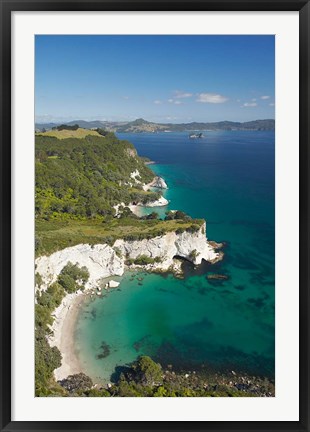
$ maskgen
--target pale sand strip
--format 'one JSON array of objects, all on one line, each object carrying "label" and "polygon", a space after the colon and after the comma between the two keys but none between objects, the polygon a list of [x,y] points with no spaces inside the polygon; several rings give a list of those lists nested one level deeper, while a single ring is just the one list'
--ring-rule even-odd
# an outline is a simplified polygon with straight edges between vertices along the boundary
[{"label": "pale sand strip", "polygon": [[60,306],[54,311],[53,315],[55,319],[52,327],[53,335],[49,337],[49,344],[52,346],[57,346],[62,355],[62,365],[53,372],[56,380],[61,380],[70,375],[79,373],[83,371],[76,353],[75,346],[75,335],[76,321],[82,304],[85,298],[85,294],[81,292],[72,294],[68,294],[63,300]]}]

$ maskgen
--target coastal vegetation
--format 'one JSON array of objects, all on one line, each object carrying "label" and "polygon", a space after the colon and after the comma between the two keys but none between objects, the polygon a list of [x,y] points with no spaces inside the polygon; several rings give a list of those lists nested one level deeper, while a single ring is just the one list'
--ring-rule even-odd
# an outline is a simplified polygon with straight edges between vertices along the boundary
[{"label": "coastal vegetation", "polygon": [[147,265],[161,262],[161,258],[159,257],[152,258],[145,255],[140,255],[140,256],[134,259],[132,258],[127,259],[126,261],[126,265],[132,265],[132,264],[136,265],[145,266]]},{"label": "coastal vegetation", "polygon": [[[133,145],[126,141],[118,140],[114,134],[100,129],[91,131],[71,126],[62,125],[48,132],[36,134],[36,195],[35,203],[36,225],[36,239],[35,243],[36,255],[48,254],[61,249],[81,243],[95,244],[100,243],[113,244],[116,239],[135,240],[155,237],[173,231],[183,232],[200,229],[204,220],[193,220],[182,212],[168,213],[164,221],[159,219],[156,212],[141,218],[134,215],[127,205],[137,203],[146,204],[159,198],[161,194],[144,190],[142,186],[152,181],[154,174],[146,165],[144,160],[139,157]],[[117,219],[115,207],[119,205],[119,213]]]},{"label": "coastal vegetation", "polygon": [[122,238],[130,241],[148,239],[163,235],[168,232],[176,232],[178,235],[182,232],[196,232],[203,224],[205,220],[199,219],[192,219],[188,221],[178,220],[173,220],[165,221],[158,219],[145,219],[141,220],[134,217],[121,218],[97,217],[96,218],[70,219],[61,220],[60,218],[48,220],[42,218],[36,220],[36,242],[35,247],[37,256],[44,255],[49,255],[54,252],[68,247],[83,243],[87,243],[91,245],[105,243],[113,246],[116,239]]},{"label": "coastal vegetation", "polygon": [[66,266],[64,266],[60,273],[58,277],[58,282],[63,288],[68,293],[72,293],[78,290],[83,290],[85,284],[89,278],[89,273],[88,269],[84,266],[80,268],[76,265],[75,265],[70,262],[68,262]]},{"label": "coastal vegetation", "polygon": [[[65,218],[82,218],[116,214],[113,206],[122,202],[127,205],[133,202],[147,203],[158,198],[159,194],[142,190],[142,184],[150,182],[154,176],[152,172],[138,156],[134,147],[130,142],[118,140],[112,132],[104,136],[95,131],[80,129],[74,130],[54,130],[46,133],[36,134],[36,217],[48,219]],[[135,179],[130,176],[133,172],[139,173]],[[70,134],[69,138],[63,135],[66,134]]]},{"label": "coastal vegetation", "polygon": [[[36,297],[35,314],[35,370],[36,396],[47,396],[55,394],[63,395],[64,392],[54,379],[53,375],[53,371],[61,365],[61,353],[57,347],[51,347],[47,341],[47,337],[51,332],[51,326],[54,320],[53,312],[61,303],[65,295],[84,289],[84,284],[88,281],[89,274],[86,268],[81,268],[70,262],[62,269],[57,281],[49,285],[45,291],[37,291]],[[40,273],[36,273],[37,278]]]},{"label": "coastal vegetation", "polygon": [[57,383],[51,383],[46,395],[51,396],[82,397],[141,397],[260,397],[275,396],[274,382],[266,378],[259,378],[237,373],[233,371],[229,373],[218,374],[204,370],[200,371],[176,372],[170,367],[165,369],[158,363],[147,356],[141,356],[130,365],[123,367],[121,372],[116,374],[114,381],[105,386],[95,385],[89,376],[82,373],[71,375]]}]

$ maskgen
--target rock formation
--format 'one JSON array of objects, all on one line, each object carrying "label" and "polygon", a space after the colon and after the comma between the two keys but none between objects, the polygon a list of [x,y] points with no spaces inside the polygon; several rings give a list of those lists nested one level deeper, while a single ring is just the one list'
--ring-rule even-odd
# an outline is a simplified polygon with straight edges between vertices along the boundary
[{"label": "rock formation", "polygon": [[93,245],[85,244],[81,244],[58,251],[48,256],[43,256],[36,259],[36,270],[41,276],[43,280],[43,289],[49,284],[56,280],[63,267],[69,262],[76,263],[80,266],[87,266],[90,276],[85,288],[92,288],[97,287],[101,279],[111,276],[121,276],[124,272],[126,259],[135,259],[141,256],[146,256],[153,259],[158,258],[154,264],[148,265],[149,269],[160,270],[164,271],[169,269],[174,263],[173,259],[175,256],[184,258],[192,262],[196,265],[201,263],[202,259],[211,262],[218,260],[221,255],[210,245],[205,236],[205,224],[203,224],[199,230],[193,233],[185,232],[178,234],[174,232],[169,232],[161,236],[148,239],[129,241],[120,239],[116,241],[112,247],[106,244],[99,244]]},{"label": "rock formation", "polygon": [[164,179],[159,176],[156,176],[153,181],[151,187],[161,188],[162,189],[168,189],[168,187]]}]

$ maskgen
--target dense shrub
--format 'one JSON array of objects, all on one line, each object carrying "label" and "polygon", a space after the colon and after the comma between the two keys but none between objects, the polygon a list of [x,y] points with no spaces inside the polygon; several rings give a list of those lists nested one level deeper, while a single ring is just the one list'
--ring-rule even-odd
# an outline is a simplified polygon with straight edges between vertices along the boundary
[{"label": "dense shrub", "polygon": [[57,347],[50,347],[47,341],[44,333],[42,329],[37,329],[35,335],[35,369],[36,391],[36,395],[39,396],[43,393],[48,393],[47,390],[48,386],[53,374],[54,369],[60,367],[61,363],[61,354]]},{"label": "dense shrub", "polygon": [[79,288],[79,287],[76,283],[72,277],[66,274],[60,274],[58,277],[58,282],[67,292],[68,293],[72,293],[78,290]]},{"label": "dense shrub", "polygon": [[41,284],[42,286],[43,281],[42,277],[40,273],[36,272],[35,275],[35,285],[39,287],[40,288]]},{"label": "dense shrub", "polygon": [[88,282],[89,276],[89,272],[87,268],[88,267],[82,266],[84,267],[80,267],[76,264],[72,264],[71,262],[68,262],[62,269],[60,274],[70,276],[74,281],[78,281],[80,280],[84,283]]},{"label": "dense shrub", "polygon": [[93,385],[91,378],[83,373],[81,373],[77,374],[71,375],[64,379],[60,381],[60,385],[66,389],[70,393],[78,391],[83,392],[87,390],[90,390]]},{"label": "dense shrub", "polygon": [[163,379],[162,375],[163,375],[162,367],[159,363],[155,363],[150,357],[146,356],[140,356],[137,361],[132,364],[132,369],[134,376],[134,380],[139,383],[146,386],[152,386],[157,385],[161,383]]},{"label": "dense shrub", "polygon": [[39,304],[35,304],[35,326],[37,327],[41,327],[45,332],[49,331],[49,325],[52,325],[53,321],[53,319],[51,316],[51,310],[48,308]]},{"label": "dense shrub", "polygon": [[56,127],[55,129],[59,130],[57,131],[66,130],[76,130],[80,127],[79,126],[78,124],[73,125],[69,125],[63,124],[61,125]]},{"label": "dense shrub", "polygon": [[195,233],[199,231],[200,230],[200,226],[195,224],[190,225],[187,229],[186,227],[186,232],[193,233]]},{"label": "dense shrub", "polygon": [[194,261],[199,254],[196,249],[195,249],[191,251],[189,255],[189,258]]},{"label": "dense shrub", "polygon": [[184,212],[179,210],[175,211],[167,211],[166,214],[165,220],[175,220],[190,221],[192,218]]},{"label": "dense shrub", "polygon": [[158,263],[162,261],[163,260],[159,257],[152,258],[145,255],[142,255],[136,258],[130,258],[126,260],[126,264],[129,265],[135,264],[136,265],[146,265],[151,264]]},{"label": "dense shrub", "polygon": [[88,269],[84,266],[80,268],[77,264],[75,265],[70,262],[68,262],[66,266],[64,266],[58,277],[58,282],[68,293],[72,293],[80,289],[84,289],[84,284],[88,281],[89,277],[89,273]]}]

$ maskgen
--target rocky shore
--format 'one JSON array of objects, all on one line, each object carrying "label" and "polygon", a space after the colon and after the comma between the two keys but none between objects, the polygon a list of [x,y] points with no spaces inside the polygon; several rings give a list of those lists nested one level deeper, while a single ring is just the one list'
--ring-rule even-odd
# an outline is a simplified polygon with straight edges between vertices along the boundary
[{"label": "rocky shore", "polygon": [[[41,281],[40,290],[45,290],[51,284],[56,281],[63,268],[70,262],[81,267],[86,267],[89,273],[89,278],[85,286],[85,294],[80,291],[76,293],[66,295],[59,307],[53,313],[54,320],[49,338],[49,345],[58,347],[62,355],[62,365],[54,373],[56,380],[60,380],[71,374],[75,374],[83,371],[75,353],[74,340],[75,325],[79,310],[86,295],[102,295],[102,288],[109,289],[118,286],[117,282],[110,283],[106,278],[123,275],[129,260],[135,264],[142,257],[147,258],[147,264],[142,266],[147,271],[165,272],[169,270],[179,276],[180,266],[175,257],[182,258],[191,262],[195,265],[199,265],[204,260],[213,263],[221,259],[223,254],[217,251],[218,245],[207,240],[206,235],[206,224],[204,223],[197,231],[191,232],[183,231],[178,233],[173,231],[150,239],[146,238],[141,240],[127,240],[117,239],[112,246],[105,244],[81,244],[58,251],[48,256],[41,256],[35,260],[36,271],[40,276]],[[167,185],[163,179],[156,176],[149,185],[144,185],[145,190],[151,187],[166,189]],[[168,204],[167,200],[162,197],[158,200],[147,205],[151,207]],[[131,177],[135,180],[139,173],[134,172]]]},{"label": "rocky shore", "polygon": [[[148,257],[152,262],[142,267],[149,271],[174,271],[176,267],[175,257],[182,257],[196,265],[201,263],[203,259],[210,262],[215,262],[221,258],[220,252],[216,252],[205,236],[206,229],[205,224],[200,227],[199,231],[194,233],[184,232],[178,234],[174,232],[169,232],[164,235],[153,238],[133,241],[126,241],[122,239],[117,240],[112,247],[106,244],[93,245],[82,244],[56,252],[49,256],[43,256],[36,259],[36,272],[40,274],[42,280],[41,289],[46,289],[48,285],[56,281],[58,276],[65,265],[71,262],[81,267],[86,266],[89,272],[89,279],[85,286],[85,292],[95,291],[105,286],[107,282],[106,278],[123,275],[126,268],[126,260],[130,259],[135,260],[142,256]],[[75,324],[79,308],[85,294],[79,292],[75,294],[68,294],[63,300],[61,304],[53,313],[54,321],[51,329],[53,334],[49,337],[50,346],[57,346],[63,357],[62,366],[55,371],[55,379],[60,380],[67,376],[81,371],[81,367],[76,356],[74,348],[74,334]]]},{"label": "rocky shore", "polygon": [[58,251],[48,256],[42,256],[36,259],[36,272],[41,275],[43,289],[55,281],[63,268],[69,261],[81,267],[86,266],[89,272],[90,276],[85,288],[96,288],[102,279],[112,276],[119,276],[123,275],[125,268],[125,261],[128,259],[136,259],[141,256],[145,256],[153,260],[152,269],[156,270],[167,271],[174,263],[174,256],[186,259],[196,265],[200,265],[203,259],[209,262],[214,262],[221,259],[222,254],[214,249],[208,241],[205,235],[207,225],[203,224],[197,232],[185,232],[177,233],[173,231],[150,239],[134,240],[130,241],[121,239],[116,240],[112,246],[105,244],[89,245],[91,244],[81,244]]},{"label": "rocky shore", "polygon": [[165,181],[162,177],[158,176],[157,176],[148,184],[143,186],[143,188],[145,191],[150,189],[151,188],[168,189],[168,187]]}]

